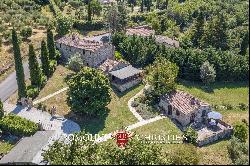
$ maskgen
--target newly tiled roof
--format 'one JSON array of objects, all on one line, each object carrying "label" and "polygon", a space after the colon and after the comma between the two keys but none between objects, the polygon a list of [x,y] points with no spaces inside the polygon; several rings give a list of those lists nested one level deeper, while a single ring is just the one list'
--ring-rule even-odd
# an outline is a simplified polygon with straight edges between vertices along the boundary
[{"label": "newly tiled roof", "polygon": [[137,27],[129,28],[126,30],[126,34],[129,35],[137,35],[141,36],[146,37],[153,35],[154,35],[155,31],[150,28],[147,26],[139,26]]},{"label": "newly tiled roof", "polygon": [[132,67],[132,65],[128,65],[130,66],[127,66],[118,70],[112,71],[109,73],[113,76],[115,76],[115,77],[120,79],[121,80],[128,78],[137,74],[141,73],[141,70],[140,70],[136,68]]},{"label": "newly tiled roof", "polygon": [[202,106],[209,106],[209,104],[203,102],[193,96],[192,95],[182,91],[177,91],[179,90],[175,91],[174,91],[169,94],[164,95],[160,98],[163,98],[161,99],[168,102],[174,108],[175,108],[181,112],[183,112],[185,114],[191,113],[197,109]]},{"label": "newly tiled roof", "polygon": [[50,139],[52,139],[52,138],[55,133],[55,131],[47,130],[49,131],[40,131],[36,132],[33,136],[24,138],[7,154],[0,160],[0,164],[15,163],[32,163],[33,160],[37,153],[42,150],[43,147],[47,145]]},{"label": "newly tiled roof", "polygon": [[160,43],[161,44],[168,44],[170,46],[178,48],[179,46],[179,42],[166,36],[158,35],[154,36],[156,37],[156,42]]},{"label": "newly tiled roof", "polygon": [[82,39],[77,35],[73,35],[75,34],[71,35],[65,36],[57,40],[56,42],[60,44],[64,44],[68,46],[72,46],[73,47],[82,49],[87,50],[94,52],[103,46],[103,42],[100,42],[92,40]]}]

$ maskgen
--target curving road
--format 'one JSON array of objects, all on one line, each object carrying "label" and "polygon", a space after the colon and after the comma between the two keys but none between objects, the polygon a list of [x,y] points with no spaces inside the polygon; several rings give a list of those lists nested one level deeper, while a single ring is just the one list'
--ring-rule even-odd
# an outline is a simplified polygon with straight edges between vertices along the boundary
[{"label": "curving road", "polygon": [[[4,80],[0,83],[0,98],[2,102],[3,100],[3,102],[7,100],[11,95],[17,91],[18,87],[17,88],[16,73],[15,71],[13,72]],[[30,75],[29,74],[29,67],[28,62],[25,62],[23,65],[25,77],[26,80],[29,79]]]}]

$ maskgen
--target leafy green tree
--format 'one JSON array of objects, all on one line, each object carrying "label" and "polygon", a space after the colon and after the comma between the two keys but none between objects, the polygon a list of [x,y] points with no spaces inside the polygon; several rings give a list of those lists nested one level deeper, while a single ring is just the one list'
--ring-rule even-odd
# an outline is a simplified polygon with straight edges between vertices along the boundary
[{"label": "leafy green tree", "polygon": [[41,43],[41,59],[42,65],[41,63],[42,69],[43,74],[47,76],[48,78],[50,75],[50,70],[49,61],[48,52],[46,44],[47,43],[43,40]]},{"label": "leafy green tree", "polygon": [[212,65],[207,61],[205,61],[202,65],[200,69],[200,74],[201,80],[204,82],[202,83],[209,84],[215,81],[216,76],[216,72],[213,66],[214,65]]},{"label": "leafy green tree", "polygon": [[176,80],[178,73],[179,69],[177,65],[163,58],[157,58],[153,64],[149,67],[148,67],[147,71],[146,82],[153,87],[154,90],[157,95],[159,96],[170,92],[176,88]]},{"label": "leafy green tree", "polygon": [[54,37],[53,33],[51,29],[47,29],[47,42],[48,54],[49,60],[55,60],[56,58],[55,48]]},{"label": "leafy green tree", "polygon": [[238,124],[234,125],[234,130],[233,135],[242,142],[246,142],[248,136],[247,132],[248,134],[248,131],[247,126],[243,123],[236,123]]},{"label": "leafy green tree", "polygon": [[111,100],[110,87],[110,83],[108,78],[100,71],[99,70],[87,67],[84,67],[76,74],[71,77],[67,82],[69,86],[68,97],[68,102],[70,106],[73,111],[78,112],[84,113],[88,115],[98,115],[104,113],[105,107]]},{"label": "leafy green tree", "polygon": [[74,55],[69,59],[68,65],[67,63],[68,68],[76,72],[79,72],[84,65],[83,63],[83,59],[82,59],[80,54],[78,53]]},{"label": "leafy green tree", "polygon": [[113,4],[109,10],[108,14],[107,15],[107,20],[109,24],[109,27],[111,31],[111,34],[115,34],[113,33],[117,32],[119,19],[118,14],[118,9],[117,5],[114,4],[114,6]]},{"label": "leafy green tree", "polygon": [[38,62],[35,54],[34,48],[32,44],[30,44],[29,47],[29,60],[28,58],[29,64],[30,75],[31,85],[32,85],[36,87],[40,87],[41,86],[42,78],[42,73]]},{"label": "leafy green tree", "polygon": [[26,91],[25,77],[24,72],[22,61],[20,50],[19,44],[18,41],[17,34],[15,29],[13,29],[12,32],[12,39],[14,54],[15,65],[16,75],[17,82],[18,88],[18,95],[19,99],[27,96]]},{"label": "leafy green tree", "polygon": [[189,127],[184,131],[184,142],[190,143],[195,145],[197,141],[198,135],[198,134],[193,128]]},{"label": "leafy green tree", "polygon": [[228,152],[229,155],[233,163],[233,164],[238,165],[249,165],[249,149],[248,145],[237,138],[236,137],[232,137],[231,141],[230,139],[230,144],[227,146]]},{"label": "leafy green tree", "polygon": [[0,118],[1,120],[4,115],[4,113],[3,104],[1,100],[0,99]]},{"label": "leafy green tree", "polygon": [[82,138],[87,136],[83,133],[78,133],[74,135],[74,139],[68,144],[66,144],[62,141],[57,141],[52,145],[49,148],[43,155],[45,160],[49,162],[50,164],[55,165],[59,164],[76,165],[103,165],[104,163],[107,165],[143,165],[168,164],[167,160],[162,156],[160,147],[154,144],[146,144],[142,142],[135,139],[129,140],[128,144],[125,149],[119,149],[116,145],[112,143],[102,144],[93,144],[93,142],[85,139],[76,139],[78,138]]},{"label": "leafy green tree", "polygon": [[73,23],[71,19],[65,16],[60,16],[58,17],[57,18],[57,28],[56,28],[59,35],[59,36],[63,36],[70,32],[71,29],[73,25]]},{"label": "leafy green tree", "polygon": [[174,148],[174,149],[171,153],[169,157],[170,163],[170,165],[197,165],[199,162],[199,158],[200,158],[196,147],[190,144],[180,144],[182,145],[178,145],[177,144],[178,148]]},{"label": "leafy green tree", "polygon": [[94,15],[100,16],[102,9],[101,3],[97,0],[91,0],[90,5],[92,11],[90,12]]},{"label": "leafy green tree", "polygon": [[220,15],[216,16],[210,21],[205,29],[205,32],[201,40],[202,40],[201,42],[203,47],[207,47],[211,46],[217,48],[217,49],[221,48],[222,50],[226,50],[228,49],[227,32],[227,25],[224,14],[218,14]]}]

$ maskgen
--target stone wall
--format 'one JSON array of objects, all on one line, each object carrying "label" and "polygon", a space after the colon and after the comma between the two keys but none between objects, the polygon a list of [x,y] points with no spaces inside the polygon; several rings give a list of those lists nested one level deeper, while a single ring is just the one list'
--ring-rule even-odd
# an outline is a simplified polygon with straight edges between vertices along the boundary
[{"label": "stone wall", "polygon": [[143,80],[141,79],[143,78],[139,77],[136,79],[123,84],[116,84],[112,82],[110,83],[117,88],[120,92],[124,92],[124,91],[129,89],[136,85],[137,85]]},{"label": "stone wall", "polygon": [[95,67],[96,67],[102,63],[107,59],[112,59],[114,56],[114,46],[113,46],[110,44],[105,43],[104,45],[94,52],[82,49],[69,46],[62,44],[56,43],[56,46],[58,50],[62,53],[63,58],[67,60],[72,56],[77,53],[80,54],[86,66]]},{"label": "stone wall", "polygon": [[159,103],[159,106],[164,110],[165,110],[166,115],[170,117],[175,119],[184,127],[190,124],[190,119],[193,113],[195,116],[194,121],[198,122],[202,122],[204,116],[201,115],[203,114],[207,115],[207,113],[211,111],[211,107],[209,106],[202,106],[190,113],[184,114],[183,112],[179,111],[179,115],[176,114],[177,111],[173,106],[172,111],[172,115],[168,115],[168,107],[169,103],[166,101],[161,99]]},{"label": "stone wall", "polygon": [[[207,137],[201,140],[197,140],[197,144],[198,146],[202,146],[213,143],[219,140],[224,139],[230,138],[233,132],[233,128],[230,126],[226,124],[226,126],[224,127],[227,127],[219,132],[215,132],[214,134]],[[222,122],[221,125],[223,125]]]}]

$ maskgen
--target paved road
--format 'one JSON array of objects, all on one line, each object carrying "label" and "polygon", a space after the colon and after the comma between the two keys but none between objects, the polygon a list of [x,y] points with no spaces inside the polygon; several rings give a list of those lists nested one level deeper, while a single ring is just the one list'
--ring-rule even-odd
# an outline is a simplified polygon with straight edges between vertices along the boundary
[{"label": "paved road", "polygon": [[[0,83],[0,97],[1,101],[5,101],[16,91],[18,87],[17,88],[16,73],[15,71],[11,73],[5,80]],[[28,62],[25,62],[23,65],[24,69],[25,79],[29,79],[30,75],[29,77],[29,71]]]}]

